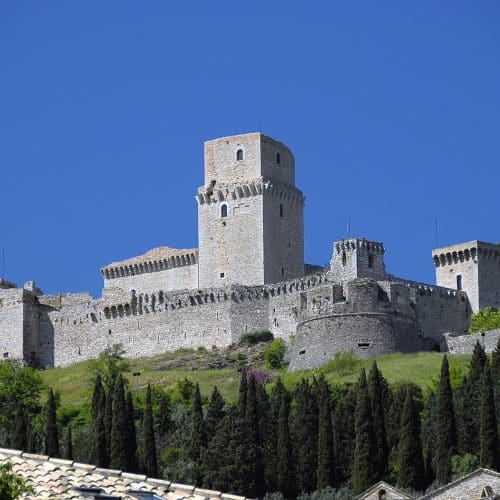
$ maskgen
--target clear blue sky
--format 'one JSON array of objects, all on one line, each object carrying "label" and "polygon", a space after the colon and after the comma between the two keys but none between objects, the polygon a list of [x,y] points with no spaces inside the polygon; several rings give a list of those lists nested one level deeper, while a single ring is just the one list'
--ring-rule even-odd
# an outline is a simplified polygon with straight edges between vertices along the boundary
[{"label": "clear blue sky", "polygon": [[306,262],[323,264],[330,259],[332,241],[346,237],[346,218],[351,217],[351,234],[385,242],[387,267],[393,274],[434,283],[434,271],[430,254],[435,242],[433,224],[422,221],[439,217],[439,238],[442,245],[476,239],[500,241],[500,1],[387,1],[345,2],[239,1],[22,1],[0,1],[0,245],[6,252],[6,278],[20,283],[33,278],[47,293],[87,290],[98,296],[101,288],[100,267],[162,245],[184,248],[197,246],[196,188],[203,183],[203,141],[224,136],[260,130],[290,146],[296,156],[297,186],[305,192]]}]

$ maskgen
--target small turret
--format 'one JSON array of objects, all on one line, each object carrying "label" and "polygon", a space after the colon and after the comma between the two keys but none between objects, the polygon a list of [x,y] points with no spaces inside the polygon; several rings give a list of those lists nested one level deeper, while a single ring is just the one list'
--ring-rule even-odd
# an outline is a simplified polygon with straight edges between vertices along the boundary
[{"label": "small turret", "polygon": [[334,250],[330,264],[331,269],[330,273],[334,281],[339,282],[344,282],[359,278],[370,278],[378,280],[382,280],[387,279],[387,275],[384,260],[384,254],[385,250],[382,243],[358,238],[351,238],[335,242],[333,246]]}]

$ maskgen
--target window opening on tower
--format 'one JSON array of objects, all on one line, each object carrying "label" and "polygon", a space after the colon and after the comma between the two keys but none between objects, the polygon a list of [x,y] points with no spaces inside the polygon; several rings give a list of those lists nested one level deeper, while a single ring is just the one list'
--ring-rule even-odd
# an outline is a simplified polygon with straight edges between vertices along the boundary
[{"label": "window opening on tower", "polygon": [[236,160],[239,161],[243,160],[243,151],[242,149],[238,149],[236,153]]},{"label": "window opening on tower", "polygon": [[222,204],[221,207],[221,216],[222,218],[226,218],[228,214],[228,208],[226,204]]}]

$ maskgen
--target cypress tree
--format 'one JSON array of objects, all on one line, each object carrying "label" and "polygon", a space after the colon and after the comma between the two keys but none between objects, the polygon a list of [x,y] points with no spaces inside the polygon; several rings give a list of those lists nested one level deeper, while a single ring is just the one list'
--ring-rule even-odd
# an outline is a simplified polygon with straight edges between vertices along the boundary
[{"label": "cypress tree", "polygon": [[22,404],[18,403],[15,414],[14,421],[12,424],[10,440],[10,446],[15,449],[20,450],[26,451],[28,442],[28,426],[26,413]]},{"label": "cypress tree", "polygon": [[354,494],[359,494],[376,482],[377,474],[376,465],[374,461],[375,453],[375,439],[370,399],[367,386],[365,370],[363,368],[358,384],[358,391],[355,415],[355,429],[356,435],[352,482]]},{"label": "cypress tree", "polygon": [[92,397],[91,407],[91,411],[92,421],[96,420],[98,412],[101,410],[101,406],[102,402],[101,399],[104,395],[104,391],[100,374],[98,374],[95,381],[94,386]]},{"label": "cypress tree", "polygon": [[220,425],[224,417],[225,413],[224,406],[225,408],[225,401],[223,397],[216,386],[212,391],[209,404],[207,409],[206,422],[206,426],[207,442],[214,436],[218,426]]},{"label": "cypress tree", "polygon": [[245,417],[247,428],[247,443],[250,456],[250,470],[247,478],[248,484],[248,491],[252,492],[251,496],[255,497],[262,496],[265,490],[264,467],[263,466],[261,442],[261,431],[260,426],[261,416],[259,413],[259,407],[257,383],[255,377],[251,376],[247,382],[246,410]]},{"label": "cypress tree", "polygon": [[418,491],[424,490],[425,474],[425,470],[421,443],[420,438],[420,417],[415,404],[412,394],[408,391],[403,407],[401,417],[400,427],[398,467],[398,476],[397,481],[399,486],[405,488],[411,488]]},{"label": "cypress tree", "polygon": [[435,479],[435,472],[434,463],[436,439],[437,431],[436,432],[437,409],[437,391],[432,391],[429,395],[425,404],[422,423],[421,440],[423,451],[425,471],[425,477],[424,486],[428,486],[432,484]]},{"label": "cypress tree", "polygon": [[239,392],[238,407],[242,415],[245,416],[246,412],[247,399],[248,385],[246,370],[243,370],[241,374],[240,381]]},{"label": "cypress tree", "polygon": [[384,408],[385,406],[384,395],[383,378],[379,370],[375,361],[374,361],[370,370],[368,380],[368,390],[370,398],[375,436],[375,452],[374,461],[377,473],[376,480],[381,480],[386,474],[388,467],[388,448],[386,432],[386,421]]},{"label": "cypress tree", "polygon": [[204,419],[203,414],[202,403],[199,385],[196,383],[194,394],[192,421],[190,442],[188,452],[190,458],[195,461],[199,461],[203,449],[207,444],[207,439]]},{"label": "cypress tree", "polygon": [[136,430],[134,416],[134,409],[132,396],[131,392],[128,392],[125,400],[126,420],[128,428],[127,431],[127,470],[133,472],[137,470],[137,461],[136,457],[137,453],[137,445]]},{"label": "cypress tree", "polygon": [[484,370],[482,392],[481,396],[480,417],[480,463],[482,467],[494,470],[500,469],[498,435],[497,428],[495,408],[493,390],[490,372],[489,363],[486,361]]},{"label": "cypress tree", "polygon": [[168,435],[173,427],[171,406],[170,399],[168,393],[162,391],[160,392],[155,391],[155,398],[158,402],[157,405],[157,409],[154,415],[155,428],[159,441],[162,445],[165,445],[167,441]]},{"label": "cypress tree", "polygon": [[477,410],[481,404],[482,382],[485,365],[487,361],[487,356],[482,345],[477,341],[475,345],[470,363],[469,373],[467,379],[467,392],[462,407],[462,415],[461,434],[464,442],[463,449],[463,453],[479,454],[479,448],[480,416]]},{"label": "cypress tree", "polygon": [[449,375],[449,366],[446,354],[443,358],[439,386],[437,404],[436,437],[435,464],[436,479],[442,484],[448,483],[451,479],[451,456],[457,453],[457,439],[452,392]]},{"label": "cypress tree", "polygon": [[267,490],[271,492],[280,491],[277,484],[278,466],[278,431],[281,407],[283,402],[283,397],[286,395],[289,399],[289,395],[279,377],[277,381],[272,389],[270,398],[269,407],[268,424],[266,430],[265,446],[264,450],[265,472]]},{"label": "cypress tree", "polygon": [[497,432],[500,437],[500,339],[499,337],[496,348],[493,352],[491,358],[491,377],[493,385],[494,397],[495,403],[495,407],[497,411]]},{"label": "cypress tree", "polygon": [[107,392],[103,391],[103,406],[104,404],[103,413],[103,427],[105,446],[105,454],[103,455],[107,464],[106,466],[109,466],[111,459],[110,460],[111,452],[111,436],[112,432],[113,410],[113,395],[109,389]]},{"label": "cypress tree", "polygon": [[286,391],[281,391],[281,399],[277,425],[277,436],[276,479],[275,485],[276,491],[280,492],[287,498],[294,498],[296,493],[295,488],[295,483],[293,457],[288,420],[289,419],[290,403],[288,393]]},{"label": "cypress tree", "polygon": [[335,483],[334,474],[333,436],[332,431],[331,397],[330,388],[326,380],[322,377],[319,382],[320,387],[319,400],[318,435],[318,450],[317,473],[317,490],[321,490],[329,487],[333,487]]},{"label": "cypress tree", "polygon": [[129,425],[127,421],[126,407],[124,389],[123,379],[120,373],[116,379],[115,387],[112,422],[111,438],[110,461],[111,468],[126,471],[129,463],[128,458],[129,447],[128,440]]},{"label": "cypress tree", "polygon": [[336,468],[335,471],[335,477],[337,484],[342,484],[347,482],[351,478],[354,455],[355,441],[355,428],[353,416],[355,412],[357,395],[357,391],[353,388],[349,388],[346,392],[343,398],[340,399],[335,406],[333,414],[333,432],[334,454]]},{"label": "cypress tree", "polygon": [[71,423],[68,423],[66,434],[65,451],[65,458],[68,460],[73,460],[73,449],[72,436],[72,432]]},{"label": "cypress tree", "polygon": [[109,456],[107,439],[105,427],[105,414],[106,394],[101,384],[96,383],[92,400],[92,426],[93,432],[92,459],[95,464],[100,467],[109,467]]},{"label": "cypress tree", "polygon": [[46,421],[45,444],[45,454],[51,457],[59,457],[60,453],[58,428],[56,418],[56,402],[52,388],[50,388],[47,404],[47,417]]},{"label": "cypress tree", "polygon": [[157,459],[157,455],[153,419],[152,405],[151,388],[149,383],[148,385],[144,413],[143,425],[144,441],[144,466],[146,475],[150,477],[158,477]]},{"label": "cypress tree", "polygon": [[308,381],[303,378],[296,390],[296,405],[293,423],[293,440],[295,447],[295,457],[298,491],[303,492],[311,492],[315,490],[316,486],[317,458],[318,428],[318,415],[316,398]]}]

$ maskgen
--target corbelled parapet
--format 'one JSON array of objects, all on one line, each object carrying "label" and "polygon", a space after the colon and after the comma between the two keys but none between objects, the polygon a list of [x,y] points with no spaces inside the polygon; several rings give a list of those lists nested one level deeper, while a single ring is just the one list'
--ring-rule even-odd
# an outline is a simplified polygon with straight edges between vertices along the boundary
[{"label": "corbelled parapet", "polygon": [[433,250],[432,255],[436,271],[436,281],[437,285],[466,291],[472,313],[487,307],[500,307],[500,244],[494,244],[475,240],[468,242],[445,247]]},{"label": "corbelled parapet", "polygon": [[155,248],[142,255],[138,256],[122,261],[114,262],[102,268],[100,272],[105,279],[110,279],[128,276],[134,276],[139,274],[164,270],[172,268],[190,265],[197,263],[198,253],[198,249],[176,249],[164,246]]}]

